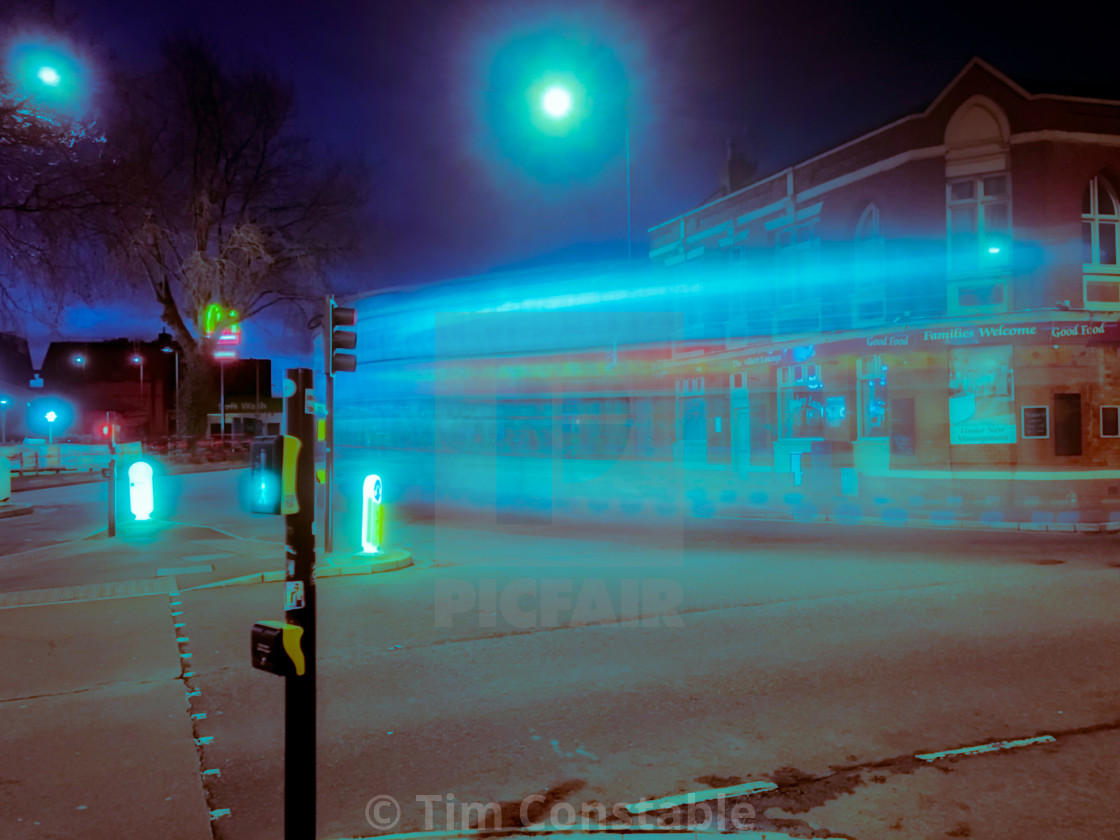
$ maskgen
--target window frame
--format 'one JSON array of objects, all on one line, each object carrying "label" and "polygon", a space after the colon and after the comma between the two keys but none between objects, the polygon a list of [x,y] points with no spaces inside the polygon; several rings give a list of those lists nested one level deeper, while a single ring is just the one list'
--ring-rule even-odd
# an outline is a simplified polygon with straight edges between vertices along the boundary
[{"label": "window frame", "polygon": [[[883,363],[881,354],[858,356],[857,367],[857,387],[856,402],[857,424],[857,440],[875,440],[890,437],[890,425],[891,421],[889,395],[889,379],[887,375],[887,368]],[[888,379],[887,384],[880,386],[887,390],[882,399],[884,407],[884,421],[880,427],[882,434],[868,434],[870,422],[869,399],[869,389],[874,390],[873,383]]]},{"label": "window frame", "polygon": [[[775,302],[778,307],[796,306],[820,301],[820,290],[816,277],[820,262],[820,237],[818,231],[819,217],[815,216],[782,227],[773,232],[775,251]],[[806,230],[811,234],[807,238],[799,240],[799,233]]]},{"label": "window frame", "polygon": [[[882,235],[881,220],[881,211],[876,203],[871,202],[863,210],[857,222],[853,244],[854,280],[849,298],[851,309],[851,324],[856,328],[881,324],[886,320],[886,276],[885,239]],[[871,306],[875,308],[874,314],[864,315]]]},{"label": "window frame", "polygon": [[[1089,179],[1086,190],[1090,198],[1089,212],[1082,211],[1080,215],[1082,230],[1086,224],[1090,226],[1090,256],[1094,261],[1087,263],[1081,262],[1083,281],[1082,289],[1084,309],[1112,311],[1120,310],[1120,291],[1117,300],[1091,300],[1089,294],[1089,284],[1098,283],[1120,286],[1120,196],[1109,180],[1098,174]],[[1100,231],[1102,223],[1113,225],[1114,246],[1117,263],[1100,263]],[[1117,212],[1113,214],[1101,214],[1099,204],[1099,190],[1103,187],[1109,195]]]},{"label": "window frame", "polygon": [[[949,178],[946,182],[946,238],[948,269],[950,275],[961,276],[1008,272],[1011,264],[1011,248],[1013,241],[1013,192],[1011,174],[1007,169],[996,172],[980,173],[975,175]],[[976,237],[976,252],[965,266],[958,265],[954,256],[952,220],[954,209],[974,208],[975,214],[972,235]],[[993,256],[989,252],[988,236],[993,235],[988,229],[988,217],[990,209],[995,206],[1005,206],[1007,215],[1003,233],[1007,238],[1006,246],[1000,246],[1001,256],[997,259],[984,259],[985,255]],[[1005,178],[1005,192],[989,196],[985,190],[985,182],[996,178]],[[953,187],[970,182],[973,186],[972,197],[965,199],[953,199]]]},{"label": "window frame", "polygon": [[[1098,415],[1099,425],[1098,429],[1100,437],[1104,439],[1120,439],[1120,405],[1100,405]],[[1105,409],[1112,409],[1117,411],[1117,434],[1109,435],[1104,434],[1104,424],[1103,413]]]}]

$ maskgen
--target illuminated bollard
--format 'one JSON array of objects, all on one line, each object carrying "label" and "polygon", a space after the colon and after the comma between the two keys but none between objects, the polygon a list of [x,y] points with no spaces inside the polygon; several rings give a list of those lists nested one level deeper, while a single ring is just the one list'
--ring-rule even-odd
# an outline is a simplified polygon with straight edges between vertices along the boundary
[{"label": "illuminated bollard", "polygon": [[361,541],[363,554],[377,554],[382,541],[383,519],[382,496],[382,482],[379,476],[370,474],[366,477],[363,483],[362,496],[362,526]]},{"label": "illuminated bollard", "polygon": [[152,467],[147,462],[139,461],[129,466],[130,509],[137,521],[150,520],[154,507]]}]

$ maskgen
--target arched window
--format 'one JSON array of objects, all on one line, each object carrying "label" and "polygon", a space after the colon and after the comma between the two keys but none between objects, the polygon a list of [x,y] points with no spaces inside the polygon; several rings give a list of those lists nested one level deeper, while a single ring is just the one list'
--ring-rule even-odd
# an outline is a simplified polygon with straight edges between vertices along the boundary
[{"label": "arched window", "polygon": [[1083,195],[1082,208],[1082,229],[1083,263],[1087,265],[1114,266],[1118,265],[1118,228],[1120,228],[1120,203],[1110,184],[1101,177],[1092,177]]},{"label": "arched window", "polygon": [[855,231],[852,297],[852,324],[856,327],[868,326],[882,322],[885,316],[885,282],[886,278],[885,245],[881,230],[880,210],[876,204],[872,203],[865,207],[858,220]]},{"label": "arched window", "polygon": [[857,226],[856,237],[857,241],[863,241],[880,238],[880,213],[876,204],[872,203],[866,207],[861,215]]}]

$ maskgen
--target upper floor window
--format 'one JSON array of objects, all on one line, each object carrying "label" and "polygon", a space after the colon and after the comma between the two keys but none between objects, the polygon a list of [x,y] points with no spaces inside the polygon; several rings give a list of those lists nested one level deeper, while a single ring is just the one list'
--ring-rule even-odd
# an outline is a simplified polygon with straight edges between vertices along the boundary
[{"label": "upper floor window", "polygon": [[968,273],[1004,269],[1009,262],[1011,238],[1011,188],[1009,175],[1005,173],[950,180],[947,186],[948,242],[950,270],[954,273]]},{"label": "upper floor window", "polygon": [[780,305],[789,305],[803,303],[815,298],[818,292],[817,281],[820,242],[817,233],[817,219],[788,227],[774,233],[777,252],[778,279],[776,301]]},{"label": "upper floor window", "polygon": [[862,214],[856,227],[856,281],[855,286],[857,291],[880,289],[885,278],[884,242],[880,227],[880,211],[876,204],[869,204]]},{"label": "upper floor window", "polygon": [[1082,209],[1082,261],[1084,265],[1117,266],[1118,244],[1117,236],[1120,225],[1120,203],[1110,185],[1101,177],[1093,177],[1083,194]]}]

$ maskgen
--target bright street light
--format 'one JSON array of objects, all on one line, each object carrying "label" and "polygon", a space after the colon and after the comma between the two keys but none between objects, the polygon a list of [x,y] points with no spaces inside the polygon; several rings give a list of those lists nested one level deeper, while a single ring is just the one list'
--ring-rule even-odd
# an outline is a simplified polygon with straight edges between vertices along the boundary
[{"label": "bright street light", "polygon": [[52,87],[57,87],[61,81],[61,77],[59,73],[54,67],[48,66],[43,66],[38,70],[37,77],[45,84]]},{"label": "bright street light", "polygon": [[[533,120],[542,132],[552,134],[563,134],[573,129],[587,114],[590,99],[576,77],[569,75],[561,77],[562,83],[555,81],[557,77],[553,75],[551,80],[542,79],[530,88],[530,100],[534,91],[541,91],[536,105],[537,115]],[[628,109],[624,106],[617,110],[624,123],[627,221],[627,262],[632,263],[632,210],[631,177],[630,122]]]},{"label": "bright street light", "polygon": [[45,418],[48,422],[48,445],[53,444],[53,424],[58,417],[57,413],[52,410],[45,413]]},{"label": "bright street light", "polygon": [[29,100],[35,112],[81,114],[87,108],[91,89],[90,68],[77,50],[63,39],[45,34],[12,39],[0,57],[11,80],[16,95]]},{"label": "bright street light", "polygon": [[572,97],[568,89],[555,85],[548,88],[541,97],[541,105],[546,114],[555,119],[565,118],[572,110]]}]

